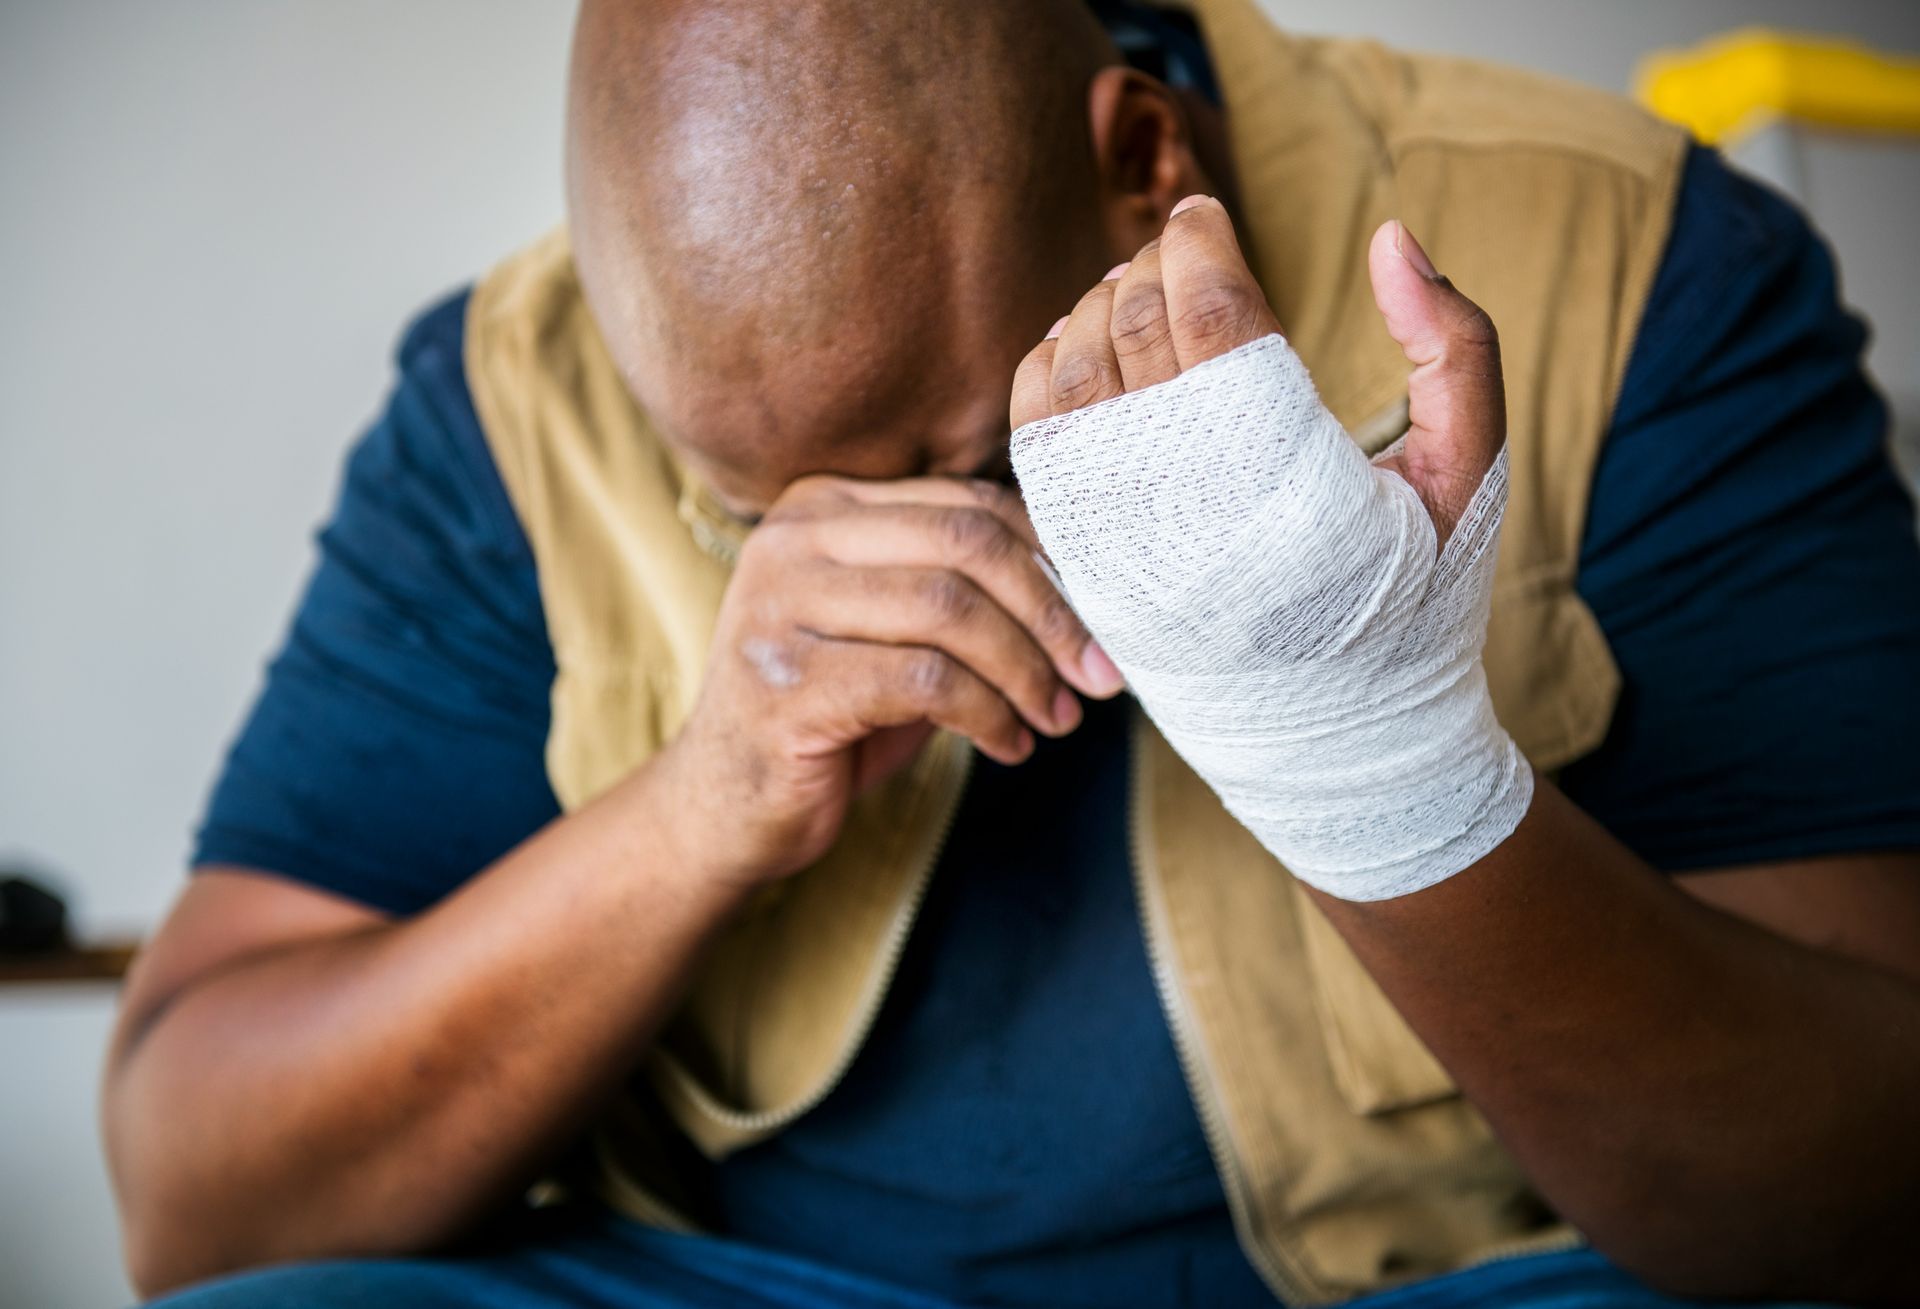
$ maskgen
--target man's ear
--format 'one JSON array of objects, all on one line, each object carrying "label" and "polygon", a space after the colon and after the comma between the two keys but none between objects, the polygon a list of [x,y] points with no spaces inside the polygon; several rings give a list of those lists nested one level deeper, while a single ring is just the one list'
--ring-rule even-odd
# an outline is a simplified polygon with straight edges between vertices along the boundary
[{"label": "man's ear", "polygon": [[1191,125],[1184,104],[1173,90],[1155,78],[1130,67],[1112,66],[1101,69],[1090,82],[1088,100],[1090,136],[1102,191],[1101,199],[1108,239],[1116,258],[1128,258],[1162,230],[1175,204],[1187,195],[1211,191],[1196,155]]}]

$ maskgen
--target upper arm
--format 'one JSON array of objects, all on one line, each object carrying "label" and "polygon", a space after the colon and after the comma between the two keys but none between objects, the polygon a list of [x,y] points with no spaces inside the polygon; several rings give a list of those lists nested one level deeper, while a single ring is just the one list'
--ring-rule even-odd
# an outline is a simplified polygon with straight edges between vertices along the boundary
[{"label": "upper arm", "polygon": [[1699,873],[1681,878],[1680,887],[1704,903],[1766,929],[1786,939],[1920,981],[1920,854],[1870,854],[1832,857]]},{"label": "upper arm", "polygon": [[464,296],[425,314],[401,345],[399,381],[385,410],[351,454],[335,511],[320,536],[320,557],[283,645],[214,785],[193,858],[196,873],[129,977],[121,1043],[136,1037],[182,988],[240,958],[319,937],[361,931],[432,904],[524,839],[558,812],[542,763],[552,669],[530,553],[491,462],[465,389],[460,343]]},{"label": "upper arm", "polygon": [[[1832,258],[1792,206],[1701,155],[1690,168],[1670,247],[1595,476],[1578,582],[1618,661],[1624,687],[1607,741],[1560,777],[1566,792],[1650,863],[1671,872],[1771,865],[1836,869],[1824,859],[1920,849],[1920,555],[1911,502],[1887,455],[1885,409],[1860,368],[1864,328],[1839,304]],[[1887,894],[1905,894],[1897,873],[1873,879]],[[1781,875],[1798,887],[1818,884],[1813,873]]]},{"label": "upper arm", "polygon": [[543,768],[553,667],[532,558],[488,452],[466,390],[460,347],[464,296],[426,314],[401,347],[401,376],[385,411],[351,453],[334,513],[319,536],[320,558],[285,639],[212,791],[192,862],[262,870],[386,913],[411,913],[432,904],[549,820],[558,810]]}]

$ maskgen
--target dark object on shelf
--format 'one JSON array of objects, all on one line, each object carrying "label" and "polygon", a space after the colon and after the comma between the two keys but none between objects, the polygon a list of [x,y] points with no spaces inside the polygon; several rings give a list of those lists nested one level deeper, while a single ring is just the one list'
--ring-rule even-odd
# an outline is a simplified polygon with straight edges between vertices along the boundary
[{"label": "dark object on shelf", "polygon": [[16,954],[0,952],[0,989],[16,984],[96,982],[118,982],[123,978],[139,947],[136,941],[124,940],[70,948],[62,947],[49,952]]},{"label": "dark object on shelf", "polygon": [[0,954],[14,955],[58,951],[68,946],[67,907],[59,896],[37,883],[20,876],[0,877]]},{"label": "dark object on shelf", "polygon": [[111,939],[76,942],[71,937],[67,908],[61,897],[42,883],[7,869],[0,869],[0,986],[21,983],[115,982],[123,977],[140,944],[136,939]]}]

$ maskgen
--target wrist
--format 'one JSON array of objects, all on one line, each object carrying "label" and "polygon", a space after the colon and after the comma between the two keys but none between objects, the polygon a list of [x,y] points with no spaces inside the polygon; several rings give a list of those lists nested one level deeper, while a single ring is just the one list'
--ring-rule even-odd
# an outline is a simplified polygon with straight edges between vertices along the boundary
[{"label": "wrist", "polygon": [[1381,901],[1420,891],[1478,862],[1512,835],[1530,806],[1535,778],[1526,757],[1496,720],[1477,665],[1465,684],[1431,701],[1415,702],[1404,715],[1387,714],[1313,744],[1311,755],[1283,769],[1300,781],[1283,793],[1260,790],[1252,798],[1269,808],[1247,812],[1242,818],[1298,879],[1329,895],[1355,902]]},{"label": "wrist", "polygon": [[748,895],[764,878],[751,851],[730,838],[738,833],[739,822],[729,822],[722,811],[729,807],[710,782],[711,771],[700,767],[697,752],[682,736],[667,744],[621,785],[621,800],[630,837],[648,867],[687,898],[725,903]]},{"label": "wrist", "polygon": [[794,841],[783,830],[770,830],[765,817],[766,796],[741,780],[754,774],[752,765],[717,752],[691,723],[650,760],[634,780],[645,789],[644,811],[658,852],[650,852],[659,861],[672,864],[676,881],[701,892],[742,898],[795,870]]}]

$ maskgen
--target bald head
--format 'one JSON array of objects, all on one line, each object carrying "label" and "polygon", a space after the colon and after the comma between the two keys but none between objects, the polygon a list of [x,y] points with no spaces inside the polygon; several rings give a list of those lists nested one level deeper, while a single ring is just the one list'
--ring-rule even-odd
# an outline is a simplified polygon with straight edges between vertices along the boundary
[{"label": "bald head", "polygon": [[990,466],[1004,444],[1006,383],[1019,356],[1107,262],[1099,167],[1089,133],[1088,85],[1118,57],[1080,0],[670,0],[585,0],[576,37],[569,118],[569,201],[578,261],[592,308],[632,388],[666,435],[737,505],[760,508],[790,478],[815,470],[885,477]]}]

